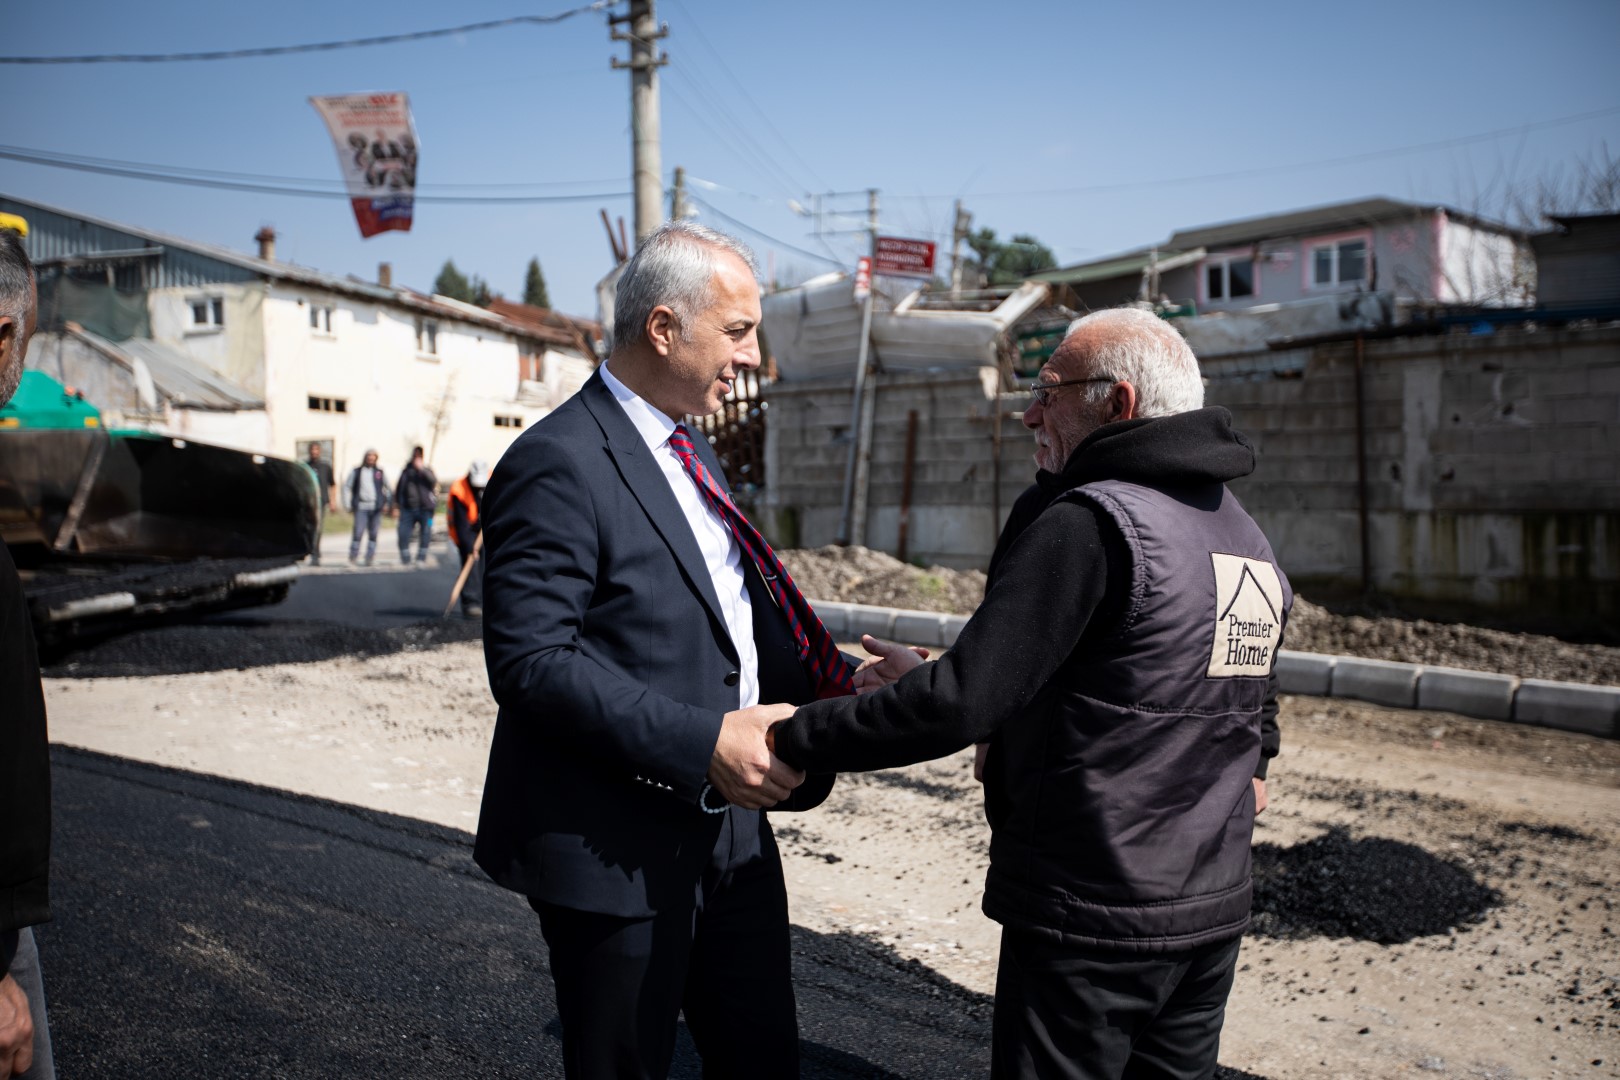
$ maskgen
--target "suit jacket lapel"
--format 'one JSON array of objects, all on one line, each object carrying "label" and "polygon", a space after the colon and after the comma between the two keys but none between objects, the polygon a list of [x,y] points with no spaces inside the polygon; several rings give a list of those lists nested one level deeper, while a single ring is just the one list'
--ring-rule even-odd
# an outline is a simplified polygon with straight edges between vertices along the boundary
[{"label": "suit jacket lapel", "polygon": [[690,525],[652,453],[599,374],[594,374],[581,390],[581,400],[590,411],[604,433],[607,451],[632,495],[671,551],[693,590],[701,599],[729,647],[733,662],[737,659],[709,572]]}]

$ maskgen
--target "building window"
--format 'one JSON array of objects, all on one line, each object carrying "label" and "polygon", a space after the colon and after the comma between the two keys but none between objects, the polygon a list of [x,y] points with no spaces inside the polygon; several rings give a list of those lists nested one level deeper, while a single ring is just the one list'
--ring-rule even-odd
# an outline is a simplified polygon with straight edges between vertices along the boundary
[{"label": "building window", "polygon": [[223,297],[198,297],[188,301],[191,323],[190,328],[194,330],[223,328],[224,323],[224,314]]},{"label": "building window", "polygon": [[311,330],[319,335],[331,335],[333,308],[328,305],[312,305],[309,309]]},{"label": "building window", "polygon": [[437,355],[437,336],[438,326],[436,321],[418,318],[415,323],[417,348],[418,354],[431,355]]},{"label": "building window", "polygon": [[1250,258],[1224,258],[1210,260],[1205,263],[1206,300],[1211,301],[1223,301],[1254,296],[1254,264]]},{"label": "building window", "polygon": [[1312,288],[1328,288],[1343,285],[1362,284],[1368,281],[1368,241],[1364,238],[1341,240],[1311,246],[1310,283]]},{"label": "building window", "polygon": [[494,426],[500,428],[522,428],[523,424],[521,417],[512,416],[494,415]]},{"label": "building window", "polygon": [[340,413],[347,413],[347,400],[342,398],[325,397],[309,395],[307,399],[309,411]]}]

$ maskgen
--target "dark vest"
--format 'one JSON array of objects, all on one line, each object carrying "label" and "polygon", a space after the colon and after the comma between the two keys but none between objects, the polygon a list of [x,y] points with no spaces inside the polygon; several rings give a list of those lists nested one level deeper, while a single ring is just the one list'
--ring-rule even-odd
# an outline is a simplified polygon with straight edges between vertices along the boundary
[{"label": "dark vest", "polygon": [[1128,578],[1109,585],[1124,592],[1120,622],[1112,635],[1087,637],[1016,721],[998,734],[997,750],[1008,755],[1003,772],[1017,787],[999,801],[1004,808],[994,830],[984,909],[1003,924],[1063,933],[1097,947],[1148,953],[1190,948],[1238,936],[1247,925],[1250,905],[1250,848],[1254,811],[1251,783],[1260,754],[1260,713],[1292,594],[1264,535],[1229,491],[1219,484],[1157,489],[1120,481],[1101,481],[1061,496],[1088,501],[1116,523],[1130,552]]}]

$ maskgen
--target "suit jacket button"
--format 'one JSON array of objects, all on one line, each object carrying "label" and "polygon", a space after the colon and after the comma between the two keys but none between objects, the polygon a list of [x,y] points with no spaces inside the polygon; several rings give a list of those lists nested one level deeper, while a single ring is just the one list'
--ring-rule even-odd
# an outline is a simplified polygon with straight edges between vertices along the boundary
[{"label": "suit jacket button", "polygon": [[725,675],[724,680],[725,685],[730,686],[734,686],[738,685],[740,678],[739,672],[735,671],[731,671]]}]

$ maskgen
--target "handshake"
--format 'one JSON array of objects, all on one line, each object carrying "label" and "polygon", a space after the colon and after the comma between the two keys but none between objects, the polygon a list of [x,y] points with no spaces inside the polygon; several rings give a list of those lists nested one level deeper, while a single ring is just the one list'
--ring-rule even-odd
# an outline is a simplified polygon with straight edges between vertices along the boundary
[{"label": "handshake", "polygon": [[[707,777],[711,786],[730,803],[749,809],[764,809],[782,802],[805,780],[805,773],[776,757],[771,736],[772,725],[791,718],[797,707],[788,703],[758,704],[725,714]],[[853,675],[856,692],[863,694],[888,686],[929,657],[928,648],[908,647],[864,634],[861,644],[872,655],[857,668]]]}]

